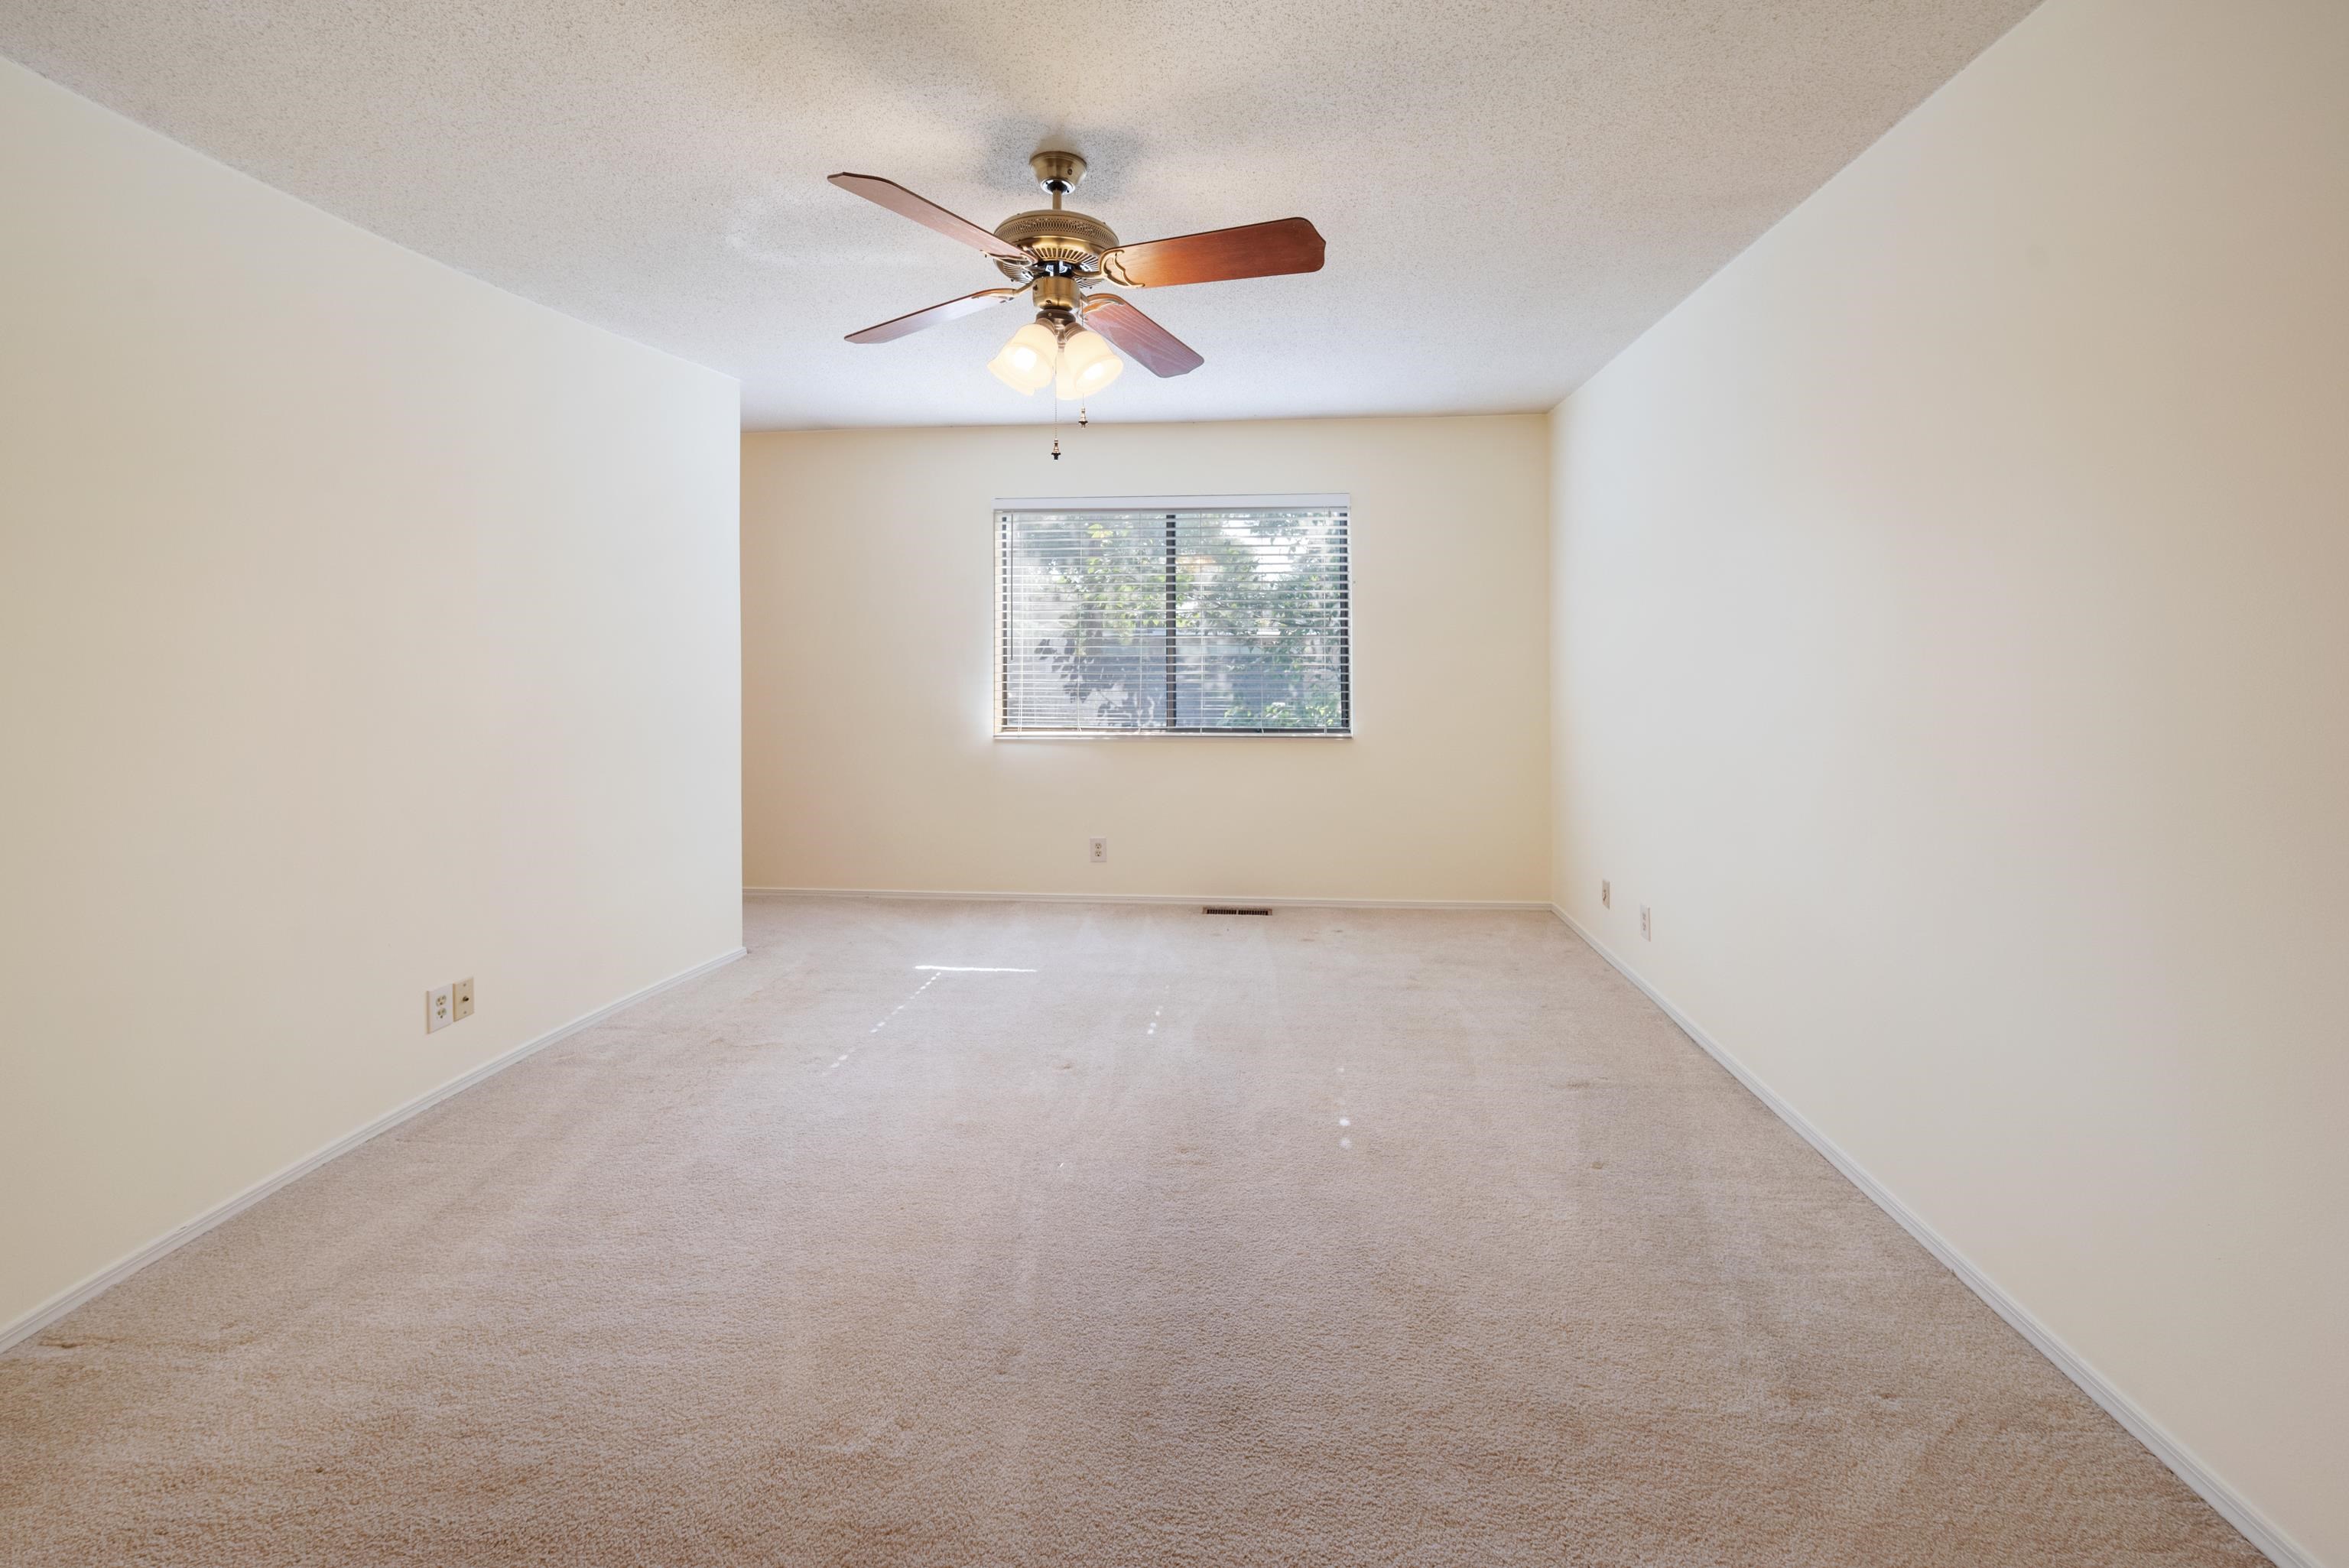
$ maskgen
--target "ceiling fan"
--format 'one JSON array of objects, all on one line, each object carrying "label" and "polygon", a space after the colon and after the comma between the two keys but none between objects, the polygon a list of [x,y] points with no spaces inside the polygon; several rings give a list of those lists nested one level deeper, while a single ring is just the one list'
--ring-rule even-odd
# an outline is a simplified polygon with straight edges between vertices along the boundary
[{"label": "ceiling fan", "polygon": [[1000,380],[1027,395],[1051,382],[1060,399],[1077,399],[1109,385],[1123,369],[1113,346],[1161,377],[1184,375],[1204,364],[1202,357],[1122,296],[1101,288],[1103,283],[1142,288],[1319,271],[1326,242],[1309,222],[1298,217],[1124,245],[1102,221],[1061,205],[1087,170],[1085,160],[1071,152],[1052,150],[1034,154],[1030,168],[1052,207],[1014,214],[990,232],[886,179],[847,172],[832,175],[830,182],[988,254],[1015,286],[988,289],[899,316],[848,335],[849,343],[882,344],[1032,293],[1038,309],[988,366]]}]

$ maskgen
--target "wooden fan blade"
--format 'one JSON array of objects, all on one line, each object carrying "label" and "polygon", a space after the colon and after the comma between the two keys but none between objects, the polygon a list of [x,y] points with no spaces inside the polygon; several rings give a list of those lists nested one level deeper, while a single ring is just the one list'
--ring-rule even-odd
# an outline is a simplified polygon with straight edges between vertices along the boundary
[{"label": "wooden fan blade", "polygon": [[867,344],[887,342],[924,329],[972,314],[1025,293],[1025,287],[1010,287],[983,291],[913,312],[848,335],[846,342]]},{"label": "wooden fan blade", "polygon": [[1159,286],[1319,271],[1324,263],[1325,242],[1309,220],[1292,218],[1120,246],[1102,256],[1101,269],[1112,282],[1128,286]]},{"label": "wooden fan blade", "polygon": [[829,182],[992,256],[1015,260],[1023,258],[1019,249],[985,229],[957,215],[887,179],[843,171],[829,177]]},{"label": "wooden fan blade", "polygon": [[1159,377],[1169,377],[1185,374],[1204,364],[1204,358],[1126,300],[1114,294],[1094,294],[1086,300],[1084,323]]}]

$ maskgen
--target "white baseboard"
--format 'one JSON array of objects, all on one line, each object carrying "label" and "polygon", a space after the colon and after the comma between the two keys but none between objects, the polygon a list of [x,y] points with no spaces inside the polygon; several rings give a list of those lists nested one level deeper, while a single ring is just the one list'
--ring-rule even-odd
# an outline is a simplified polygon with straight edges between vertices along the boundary
[{"label": "white baseboard", "polygon": [[747,949],[738,947],[622,997],[512,1049],[322,1148],[64,1291],[0,1331],[0,1353],[32,1336],[148,1266],[294,1181],[394,1127],[535,1053],[656,995],[699,976],[743,956]]},{"label": "white baseboard", "polygon": [[1548,908],[1589,947],[1650,998],[1676,1025],[1775,1115],[1794,1130],[1866,1196],[1896,1221],[1985,1303],[2280,1568],[2323,1568],[2312,1554],[2217,1476],[2189,1450],[1995,1283],[1704,1031],[1588,929],[1553,902]]},{"label": "white baseboard", "polygon": [[1056,903],[1196,905],[1200,904],[1358,909],[1547,911],[1556,907],[1546,901],[1414,900],[1267,895],[1054,892],[832,888],[744,887],[745,896],[968,902]]}]

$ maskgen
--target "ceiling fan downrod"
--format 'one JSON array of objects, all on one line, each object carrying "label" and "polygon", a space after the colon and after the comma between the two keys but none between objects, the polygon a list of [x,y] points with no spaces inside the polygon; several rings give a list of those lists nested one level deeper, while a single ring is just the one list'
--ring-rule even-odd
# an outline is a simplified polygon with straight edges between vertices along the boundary
[{"label": "ceiling fan downrod", "polygon": [[1031,156],[1030,166],[1039,184],[1051,198],[1053,211],[1061,210],[1063,198],[1071,193],[1082,179],[1087,168],[1085,160],[1075,153],[1063,150],[1043,150]]}]

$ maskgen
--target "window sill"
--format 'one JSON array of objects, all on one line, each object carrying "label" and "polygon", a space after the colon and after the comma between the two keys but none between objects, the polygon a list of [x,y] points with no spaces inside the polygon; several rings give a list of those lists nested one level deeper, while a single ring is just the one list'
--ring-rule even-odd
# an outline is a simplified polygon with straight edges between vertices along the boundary
[{"label": "window sill", "polygon": [[1172,741],[1193,740],[1225,741],[1342,741],[1355,738],[1354,732],[1318,731],[1088,730],[1052,731],[1036,730],[1006,731],[994,730],[989,738],[999,741]]}]

